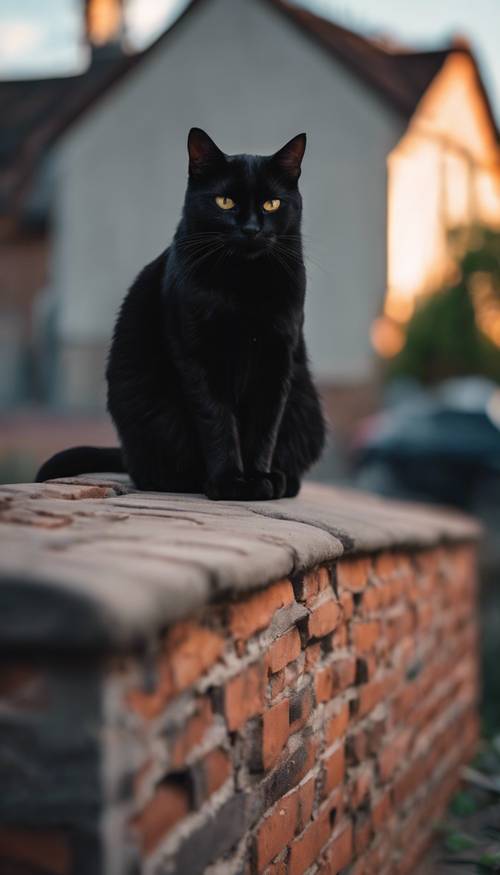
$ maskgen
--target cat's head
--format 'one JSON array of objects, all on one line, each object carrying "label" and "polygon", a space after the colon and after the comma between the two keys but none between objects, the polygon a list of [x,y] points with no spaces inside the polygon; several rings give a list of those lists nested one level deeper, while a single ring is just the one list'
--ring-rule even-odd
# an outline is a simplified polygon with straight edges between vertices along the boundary
[{"label": "cat's head", "polygon": [[298,238],[302,205],[298,184],[306,142],[306,134],[297,135],[271,156],[249,155],[226,155],[202,129],[192,127],[188,137],[189,175],[184,214],[190,231],[215,234],[222,245],[231,252],[252,259],[264,254],[282,241]]}]

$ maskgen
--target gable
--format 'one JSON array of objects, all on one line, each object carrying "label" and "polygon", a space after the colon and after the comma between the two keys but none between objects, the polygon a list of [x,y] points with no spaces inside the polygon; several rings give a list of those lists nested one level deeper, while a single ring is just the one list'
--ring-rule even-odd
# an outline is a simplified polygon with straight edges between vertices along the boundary
[{"label": "gable", "polygon": [[468,51],[456,51],[450,54],[419,103],[410,129],[417,127],[427,135],[441,139],[444,144],[447,140],[452,147],[464,150],[475,163],[491,165],[499,162],[499,148],[497,134],[475,63]]}]

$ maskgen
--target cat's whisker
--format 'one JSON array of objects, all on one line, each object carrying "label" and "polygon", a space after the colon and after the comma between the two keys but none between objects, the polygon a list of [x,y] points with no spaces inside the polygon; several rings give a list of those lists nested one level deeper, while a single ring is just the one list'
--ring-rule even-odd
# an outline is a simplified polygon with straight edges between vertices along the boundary
[{"label": "cat's whisker", "polygon": [[295,275],[292,270],[290,265],[286,262],[276,250],[272,250],[272,255],[276,260],[282,267],[290,278],[294,280],[295,279]]},{"label": "cat's whisker", "polygon": [[324,269],[322,265],[315,261],[309,256],[303,254],[301,255],[296,252],[276,243],[275,245],[275,249],[281,256],[284,260],[293,264],[300,266],[305,260],[323,272],[325,276],[329,276],[329,272]]},{"label": "cat's whisker", "polygon": [[[308,238],[306,234],[303,238],[302,243],[306,242],[304,247],[306,255],[309,255],[310,250],[312,250],[313,254],[321,258],[327,256],[329,253],[325,247],[318,245],[317,241],[312,238]],[[287,241],[287,246],[289,240],[293,242],[300,242],[300,237],[296,235],[280,235],[279,241]]]},{"label": "cat's whisker", "polygon": [[294,260],[299,264],[306,261],[319,270],[326,276],[330,276],[330,272],[325,269],[323,265],[306,252],[298,253],[297,251],[290,249],[284,244],[277,243],[275,246],[281,254]]},{"label": "cat's whisker", "polygon": [[208,251],[203,251],[197,258],[195,257],[185,265],[185,277],[189,278],[198,267],[209,257],[225,247],[222,241],[211,245]]},{"label": "cat's whisker", "polygon": [[215,236],[208,239],[203,237],[198,239],[188,239],[177,242],[177,249],[183,249],[203,245],[207,245],[216,242],[221,242],[221,239],[220,235],[213,235]]}]

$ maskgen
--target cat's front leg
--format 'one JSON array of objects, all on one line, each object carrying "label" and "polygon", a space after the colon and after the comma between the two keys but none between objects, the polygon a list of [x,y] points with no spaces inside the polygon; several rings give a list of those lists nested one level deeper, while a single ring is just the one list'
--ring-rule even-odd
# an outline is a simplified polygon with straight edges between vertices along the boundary
[{"label": "cat's front leg", "polygon": [[243,468],[238,427],[235,416],[228,407],[211,399],[208,404],[206,395],[202,416],[198,408],[198,427],[205,458],[207,475],[204,487],[205,494],[213,500],[268,500],[274,497],[273,483],[266,477],[260,474],[256,476],[248,476]]},{"label": "cat's front leg", "polygon": [[244,473],[238,425],[234,414],[230,406],[219,398],[216,398],[210,388],[205,372],[198,362],[191,359],[184,362],[182,373],[183,382],[196,429],[203,456],[206,475],[204,485],[204,493],[213,500],[267,500],[273,498],[274,492],[272,482],[265,476],[261,475],[249,477]]},{"label": "cat's front leg", "polygon": [[287,476],[274,462],[274,456],[278,432],[281,423],[289,392],[289,382],[287,373],[282,379],[270,381],[258,399],[248,421],[244,457],[246,474],[249,479],[263,477],[270,481],[272,485],[274,498],[282,498],[287,492]]},{"label": "cat's front leg", "polygon": [[274,349],[274,368],[272,373],[262,372],[256,385],[255,397],[246,417],[242,440],[245,471],[249,479],[263,477],[267,478],[272,484],[274,498],[282,498],[287,492],[287,478],[285,472],[275,463],[274,458],[277,438],[290,392],[291,357],[289,347],[284,345],[281,351]]}]

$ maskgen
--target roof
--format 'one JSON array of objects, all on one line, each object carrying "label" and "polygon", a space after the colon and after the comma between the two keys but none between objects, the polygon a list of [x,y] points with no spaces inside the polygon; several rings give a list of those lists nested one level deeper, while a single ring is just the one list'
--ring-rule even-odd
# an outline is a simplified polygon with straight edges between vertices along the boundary
[{"label": "roof", "polygon": [[[82,114],[124,77],[175,33],[178,26],[192,11],[207,0],[192,0],[176,21],[147,49],[134,55],[96,60],[83,75],[66,78],[0,82],[0,117],[2,121],[2,137],[0,143],[0,214],[14,213],[23,202],[34,175],[58,137]],[[427,52],[399,52],[389,51],[367,38],[283,0],[265,0],[363,82],[407,120],[411,117],[419,101],[451,52],[468,50],[462,46]],[[493,126],[496,131],[494,119],[485,88],[477,71],[479,85]]]},{"label": "roof", "polygon": [[118,475],[90,475],[39,484],[0,486],[0,647],[48,646],[53,647],[124,646],[144,642],[152,632],[190,615],[221,598],[235,596],[346,555],[373,553],[386,549],[422,549],[473,541],[479,536],[479,525],[468,516],[419,505],[392,501],[359,492],[306,482],[297,498],[260,502],[213,502],[200,495],[138,492],[127,479]]},{"label": "roof", "polygon": [[406,118],[410,118],[424,93],[448,56],[455,49],[449,48],[438,51],[411,53],[393,52],[385,49],[371,40],[302,8],[281,0],[267,0],[284,13],[302,30],[307,32],[339,61],[378,93]]},{"label": "roof", "polygon": [[82,75],[68,77],[18,81],[4,81],[0,83],[0,117],[2,121],[2,132],[0,140],[0,214],[14,209],[23,197],[35,171],[52,145],[77,117],[101,95],[131,66],[132,58],[122,57],[97,61]]}]

